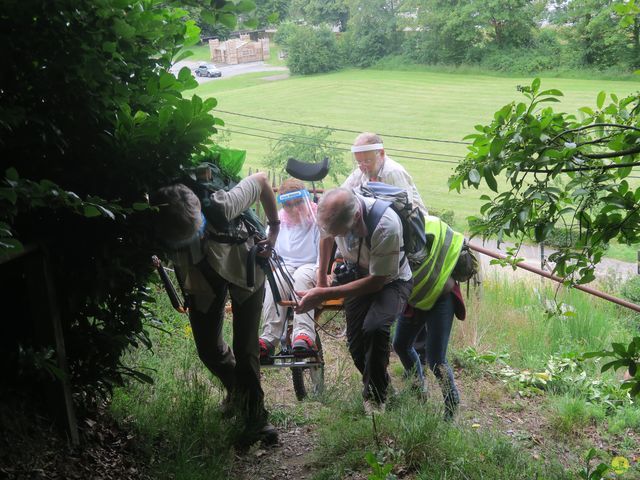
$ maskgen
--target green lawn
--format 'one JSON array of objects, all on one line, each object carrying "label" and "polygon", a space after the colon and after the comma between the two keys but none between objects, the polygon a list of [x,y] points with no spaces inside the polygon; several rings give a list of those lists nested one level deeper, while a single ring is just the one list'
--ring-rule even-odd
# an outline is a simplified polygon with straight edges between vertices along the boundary
[{"label": "green lawn", "polygon": [[[200,85],[194,92],[204,97],[213,96],[218,98],[218,109],[269,118],[333,127],[407,136],[459,141],[473,130],[474,125],[488,122],[495,111],[510,100],[525,100],[516,90],[517,85],[531,83],[531,78],[508,78],[421,71],[346,70],[335,73],[306,77],[295,77],[278,81],[267,81],[260,79],[272,74],[254,74]],[[428,207],[439,209],[451,208],[456,211],[456,225],[464,226],[463,217],[477,213],[480,203],[478,197],[482,192],[468,191],[461,194],[448,192],[447,179],[455,165],[402,158],[397,155],[417,156],[413,154],[388,151],[391,157],[401,162],[413,177]],[[597,93],[603,90],[621,95],[636,91],[636,83],[596,80],[554,79],[543,79],[543,88],[557,88],[564,92],[565,98],[556,108],[574,113],[579,106],[594,105]],[[465,155],[465,145],[400,139],[385,137],[386,147],[439,154]],[[259,167],[274,141],[241,134],[231,134],[231,145],[248,151],[246,169]],[[220,113],[231,131],[248,127],[280,132],[292,131],[296,127]],[[351,142],[356,134],[337,131],[333,137],[336,141]],[[274,137],[279,135],[253,130],[253,134]],[[455,162],[455,158],[436,157]]]}]

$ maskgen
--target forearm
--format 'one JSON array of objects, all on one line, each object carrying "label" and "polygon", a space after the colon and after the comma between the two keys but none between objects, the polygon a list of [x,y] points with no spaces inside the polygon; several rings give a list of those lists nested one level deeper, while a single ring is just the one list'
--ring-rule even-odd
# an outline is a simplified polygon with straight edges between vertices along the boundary
[{"label": "forearm", "polygon": [[260,183],[261,190],[260,195],[260,202],[264,210],[268,222],[276,222],[278,219],[278,214],[275,196],[272,188],[270,185],[266,174],[261,172],[254,175]]},{"label": "forearm", "polygon": [[333,248],[334,238],[332,237],[325,237],[320,239],[319,245],[318,266],[318,275],[326,275],[328,271],[331,254]]},{"label": "forearm", "polygon": [[354,281],[347,284],[330,287],[322,287],[320,293],[323,300],[339,299],[340,298],[362,296],[380,291],[384,287],[387,276],[375,276],[369,275],[365,277]]}]

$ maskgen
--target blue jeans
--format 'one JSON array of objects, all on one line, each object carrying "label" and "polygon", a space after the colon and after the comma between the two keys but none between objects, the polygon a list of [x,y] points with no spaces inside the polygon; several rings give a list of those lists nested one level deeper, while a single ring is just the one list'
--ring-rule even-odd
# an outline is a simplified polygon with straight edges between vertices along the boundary
[{"label": "blue jeans", "polygon": [[454,297],[452,292],[440,297],[429,311],[414,309],[414,317],[401,316],[398,321],[393,342],[393,347],[400,359],[405,369],[405,374],[410,375],[414,372],[420,379],[424,381],[424,374],[418,353],[414,347],[414,341],[422,328],[426,327],[426,363],[440,381],[444,373],[448,377],[451,370],[446,359],[448,344],[454,317]]}]

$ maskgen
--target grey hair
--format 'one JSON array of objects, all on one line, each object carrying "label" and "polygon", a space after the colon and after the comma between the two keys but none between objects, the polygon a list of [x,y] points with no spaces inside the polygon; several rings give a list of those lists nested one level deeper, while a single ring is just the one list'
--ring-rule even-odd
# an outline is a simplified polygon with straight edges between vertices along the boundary
[{"label": "grey hair", "polygon": [[361,145],[383,143],[382,138],[378,134],[370,132],[363,132],[357,136],[354,142],[354,145]]},{"label": "grey hair", "polygon": [[317,216],[320,227],[327,232],[331,232],[335,231],[335,227],[342,226],[351,226],[354,217],[360,206],[357,198],[353,191],[346,188],[341,187],[330,190],[323,195],[318,205]]},{"label": "grey hair", "polygon": [[179,244],[188,240],[196,235],[202,223],[201,202],[191,189],[182,184],[176,184],[164,187],[156,191],[151,200],[153,205],[159,208],[156,223],[156,230],[167,244]]}]

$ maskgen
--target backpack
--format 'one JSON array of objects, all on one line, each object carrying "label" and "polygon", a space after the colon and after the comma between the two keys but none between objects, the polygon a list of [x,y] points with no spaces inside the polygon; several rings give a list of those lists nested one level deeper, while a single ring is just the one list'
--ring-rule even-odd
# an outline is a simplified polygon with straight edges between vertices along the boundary
[{"label": "backpack", "polygon": [[[371,247],[371,236],[385,210],[390,207],[397,213],[400,218],[403,228],[404,251],[413,272],[418,269],[430,252],[432,239],[425,234],[425,220],[420,210],[410,202],[406,190],[380,182],[368,182],[360,187],[359,192],[363,196],[377,199],[365,219],[365,223],[369,233],[367,237],[367,245]],[[470,249],[465,238],[457,262],[451,274],[452,278],[459,282],[466,282],[478,272],[478,260]]]},{"label": "backpack", "polygon": [[362,196],[372,198],[376,200],[366,217],[365,221],[369,234],[367,238],[367,244],[370,248],[371,236],[384,212],[390,206],[400,218],[403,229],[404,252],[412,270],[423,262],[427,255],[425,227],[425,221],[422,212],[410,202],[407,191],[401,188],[380,182],[369,182],[359,187],[359,192]]},{"label": "backpack", "polygon": [[451,274],[453,279],[459,282],[465,282],[472,278],[478,271],[479,267],[478,260],[471,250],[466,239],[465,239],[457,262]]},{"label": "backpack", "polygon": [[206,232],[208,239],[222,243],[240,244],[255,236],[263,239],[266,235],[265,228],[253,209],[247,209],[234,219],[228,220],[212,204],[210,196],[218,190],[228,191],[238,184],[228,176],[224,174],[216,164],[203,162],[178,180],[192,190],[200,200],[202,210],[207,222]]}]

